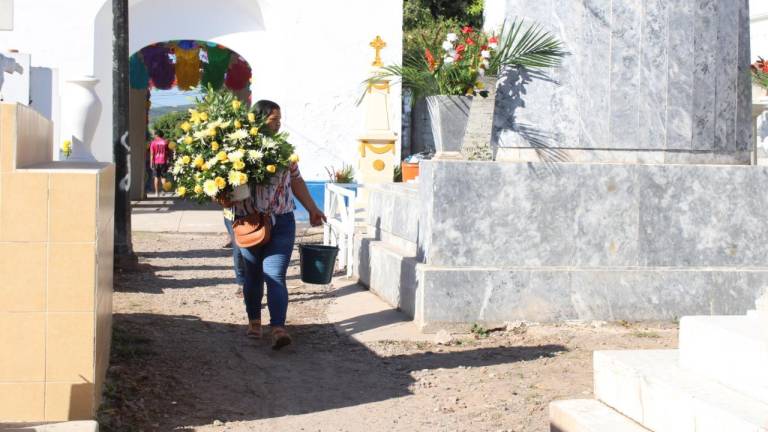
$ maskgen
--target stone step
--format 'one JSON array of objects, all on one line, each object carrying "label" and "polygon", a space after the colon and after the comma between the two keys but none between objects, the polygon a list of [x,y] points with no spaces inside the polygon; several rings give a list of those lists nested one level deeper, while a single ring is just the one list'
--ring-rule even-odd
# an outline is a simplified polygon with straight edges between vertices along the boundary
[{"label": "stone step", "polygon": [[760,321],[754,316],[695,316],[682,318],[680,325],[680,366],[684,369],[697,373],[717,381],[760,401],[768,404],[768,329],[761,328]]},{"label": "stone step", "polygon": [[412,318],[416,318],[416,267],[418,263],[416,257],[392,244],[382,241],[378,241],[371,239],[365,239],[357,246],[362,249],[358,256],[357,268],[360,282],[385,301],[392,306],[401,310]]},{"label": "stone step", "polygon": [[647,429],[597,400],[568,400],[552,402],[549,406],[550,432],[649,432]]},{"label": "stone step", "polygon": [[598,351],[594,353],[594,390],[597,399],[654,432],[768,432],[768,404],[758,401],[710,379],[680,368],[678,350],[644,350],[640,351]]}]

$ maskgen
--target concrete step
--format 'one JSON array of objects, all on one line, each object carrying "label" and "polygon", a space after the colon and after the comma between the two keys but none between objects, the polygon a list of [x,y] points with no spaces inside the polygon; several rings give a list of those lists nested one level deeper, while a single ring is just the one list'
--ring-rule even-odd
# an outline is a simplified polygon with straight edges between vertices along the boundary
[{"label": "concrete step", "polygon": [[416,318],[416,266],[418,262],[415,256],[411,255],[406,251],[386,242],[369,239],[364,239],[359,242],[360,253],[357,254],[358,258],[357,266],[360,282],[366,286],[390,305],[401,310],[412,318]]},{"label": "concrete step", "polygon": [[568,400],[552,402],[549,406],[550,432],[649,432],[647,429],[597,400]]},{"label": "concrete step", "polygon": [[597,399],[647,428],[656,432],[768,432],[768,404],[758,401],[710,379],[683,369],[679,365],[678,350],[644,350],[640,351],[598,351],[594,353],[594,390]]},{"label": "concrete step", "polygon": [[763,329],[756,316],[694,316],[682,318],[680,325],[680,367],[720,382],[753,398],[768,404],[768,329]]}]

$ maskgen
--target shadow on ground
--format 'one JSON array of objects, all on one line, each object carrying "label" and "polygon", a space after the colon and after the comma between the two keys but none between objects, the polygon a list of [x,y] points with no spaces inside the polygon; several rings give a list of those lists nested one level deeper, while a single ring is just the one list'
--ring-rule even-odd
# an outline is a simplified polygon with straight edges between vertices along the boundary
[{"label": "shadow on ground", "polygon": [[[144,427],[165,430],[211,424],[214,420],[227,421],[245,421],[316,412],[403,397],[411,394],[410,386],[415,383],[409,371],[467,366],[478,367],[549,357],[567,348],[560,345],[527,346],[486,348],[463,351],[380,357],[366,347],[338,334],[332,324],[303,325],[288,327],[298,343],[281,352],[271,350],[267,341],[256,341],[244,338],[244,326],[202,320],[197,317],[148,314],[116,314],[114,318],[114,332],[112,359],[101,417],[103,430],[131,430]],[[369,321],[369,317],[359,317],[350,321]]]}]

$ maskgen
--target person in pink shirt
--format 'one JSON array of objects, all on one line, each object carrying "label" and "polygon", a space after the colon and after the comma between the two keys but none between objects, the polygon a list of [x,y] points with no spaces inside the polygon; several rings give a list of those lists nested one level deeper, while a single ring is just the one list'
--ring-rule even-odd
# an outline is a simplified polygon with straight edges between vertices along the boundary
[{"label": "person in pink shirt", "polygon": [[154,183],[155,197],[159,196],[159,193],[161,178],[166,174],[169,160],[169,154],[168,144],[164,137],[164,133],[158,130],[150,144],[150,165],[154,178]]}]

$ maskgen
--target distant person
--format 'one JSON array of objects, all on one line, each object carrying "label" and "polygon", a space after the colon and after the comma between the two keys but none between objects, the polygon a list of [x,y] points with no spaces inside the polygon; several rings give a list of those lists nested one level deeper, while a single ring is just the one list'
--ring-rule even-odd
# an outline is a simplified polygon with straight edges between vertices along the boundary
[{"label": "distant person", "polygon": [[168,152],[168,142],[165,140],[163,131],[158,130],[155,134],[155,137],[150,144],[150,167],[153,173],[154,179],[154,185],[155,197],[159,196],[159,193],[161,185],[161,178],[163,178],[167,172],[168,162],[169,157]]}]

